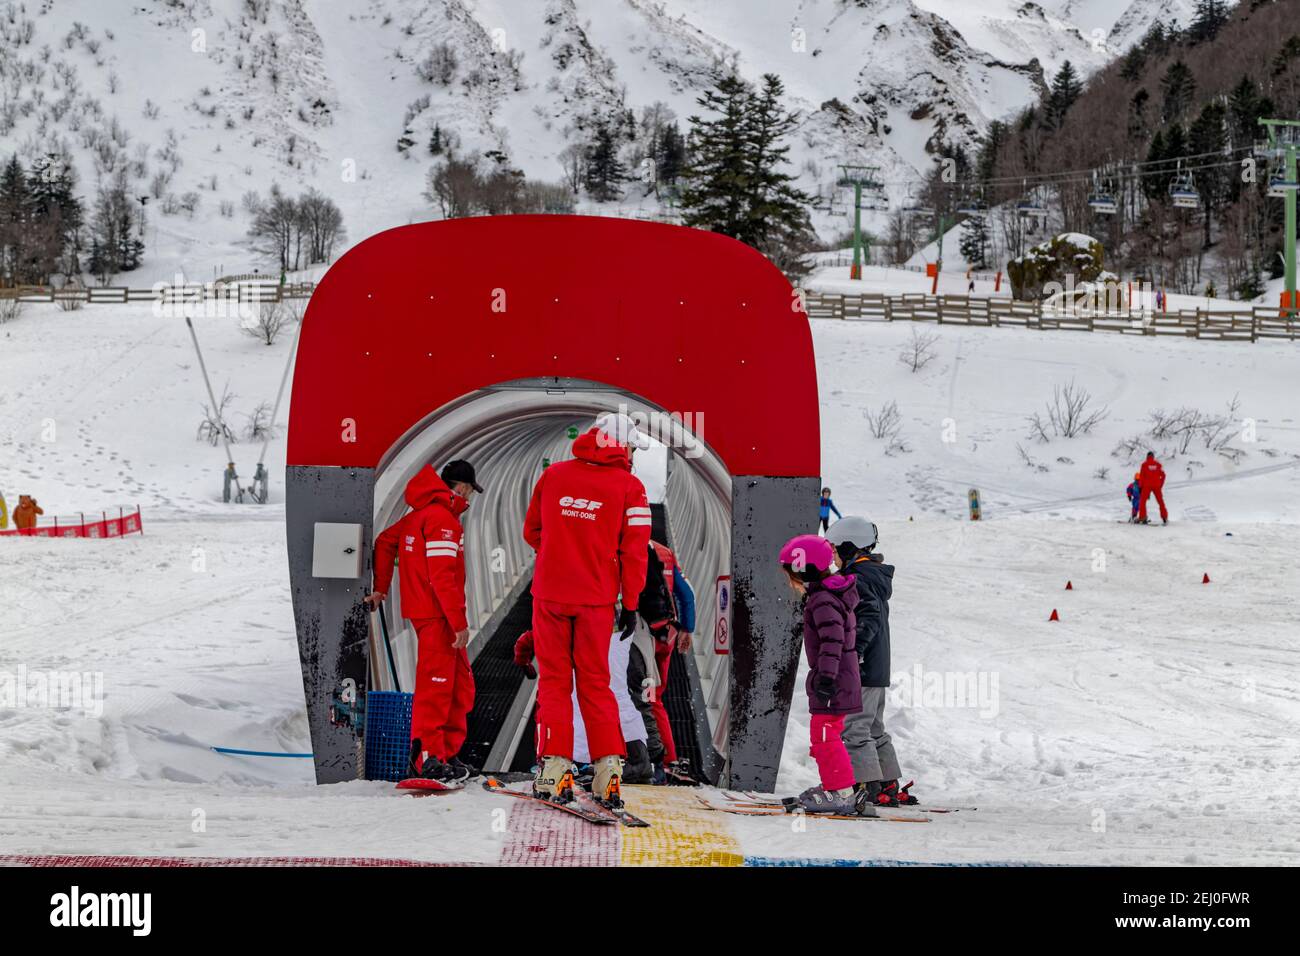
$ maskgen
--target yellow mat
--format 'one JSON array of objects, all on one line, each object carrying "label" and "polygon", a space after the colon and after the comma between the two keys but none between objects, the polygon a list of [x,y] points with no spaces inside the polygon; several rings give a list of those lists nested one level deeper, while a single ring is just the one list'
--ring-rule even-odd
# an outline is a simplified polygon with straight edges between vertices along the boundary
[{"label": "yellow mat", "polygon": [[679,787],[624,786],[623,797],[630,811],[652,824],[649,828],[623,828],[620,866],[744,866],[744,859],[738,844],[729,832],[725,815],[709,811],[698,804],[695,788]]}]

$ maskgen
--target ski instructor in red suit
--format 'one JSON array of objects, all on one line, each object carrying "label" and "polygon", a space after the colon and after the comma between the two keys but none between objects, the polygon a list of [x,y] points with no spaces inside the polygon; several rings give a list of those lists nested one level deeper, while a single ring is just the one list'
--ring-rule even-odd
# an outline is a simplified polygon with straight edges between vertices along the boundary
[{"label": "ski instructor in red suit", "polygon": [[1140,503],[1137,521],[1143,524],[1149,523],[1147,513],[1147,498],[1153,494],[1159,507],[1160,515],[1163,523],[1168,524],[1168,513],[1163,497],[1162,491],[1166,476],[1162,465],[1155,457],[1154,452],[1149,451],[1139,471],[1139,497]]},{"label": "ski instructor in red suit", "polygon": [[407,485],[403,496],[411,511],[379,535],[375,541],[373,593],[363,599],[373,610],[383,602],[392,580],[395,559],[398,565],[402,616],[410,620],[417,632],[418,652],[411,730],[411,761],[408,775],[448,784],[465,779],[474,771],[457,757],[466,737],[468,715],[474,704],[475,686],[466,648],[469,640],[465,593],[464,533],[458,516],[465,512],[474,493],[482,491],[470,462],[460,460],[449,462],[439,475],[430,464],[420,469]]},{"label": "ski instructor in red suit", "polygon": [[525,519],[523,538],[537,553],[532,587],[533,609],[532,625],[538,674],[536,748],[540,764],[533,786],[536,796],[564,803],[572,799],[573,705],[574,682],[594,764],[593,796],[611,806],[621,806],[621,773],[626,753],[616,697],[610,687],[609,648],[615,624],[615,602],[622,592],[622,610],[617,618],[621,639],[628,639],[635,625],[637,602],[645,582],[652,517],[642,482],[632,474],[632,450],[649,448],[650,441],[624,413],[606,413],[572,443],[573,458],[545,468],[534,489]]}]

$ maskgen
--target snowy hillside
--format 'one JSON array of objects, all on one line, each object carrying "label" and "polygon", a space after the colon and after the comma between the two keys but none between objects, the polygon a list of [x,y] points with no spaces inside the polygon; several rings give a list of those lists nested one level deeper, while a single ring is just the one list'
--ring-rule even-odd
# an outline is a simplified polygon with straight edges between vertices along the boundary
[{"label": "snowy hillside", "polygon": [[[915,374],[898,361],[914,328],[816,321],[824,476],[840,509],[878,521],[884,555],[899,566],[893,612],[895,689],[889,711],[905,773],[928,800],[980,806],[922,827],[870,826],[868,833],[732,817],[712,821],[743,854],[786,857],[1094,863],[1300,863],[1300,765],[1284,731],[1300,720],[1294,527],[1300,522],[1300,425],[1293,416],[1294,343],[1217,343],[1009,329],[924,327],[937,336],[935,360]],[[62,709],[0,706],[0,854],[88,852],[211,856],[349,854],[474,862],[507,859],[511,834],[485,824],[499,799],[470,791],[441,802],[399,800],[380,782],[314,787],[308,760],[221,757],[210,744],[289,752],[309,749],[285,561],[282,440],[271,443],[272,505],[220,505],[221,452],[194,439],[203,390],[184,325],[140,307],[91,306],[72,314],[34,305],[3,329],[0,383],[0,491],[37,495],[48,515],[91,511],[122,501],[143,506],[145,535],[113,541],[0,538],[1,672],[91,671],[103,674],[103,715]],[[1169,527],[1129,527],[1123,489],[1133,469],[1111,449],[1147,428],[1154,409],[1223,410],[1236,396],[1235,461],[1198,445],[1181,454],[1150,438],[1169,468]],[[261,346],[227,319],[196,322],[217,385],[229,379],[237,413],[274,396],[290,341]],[[1089,437],[1033,442],[1025,419],[1073,379],[1110,411]],[[796,699],[780,785],[786,791],[812,782],[805,707]],[[982,696],[961,706],[924,697],[924,674],[968,674],[984,682]],[[896,401],[904,450],[870,437],[865,412]],[[983,491],[985,521],[964,521],[967,488]],[[256,445],[241,440],[234,455],[245,473],[256,459]],[[208,815],[205,833],[190,826],[196,807]]]},{"label": "snowy hillside", "polygon": [[[347,4],[310,0],[6,0],[0,7],[0,138],[27,163],[51,151],[71,154],[87,197],[119,168],[127,171],[133,195],[147,197],[146,263],[131,279],[143,285],[182,273],[197,279],[247,271],[257,263],[245,242],[249,218],[242,197],[278,184],[292,193],[314,186],[339,203],[352,242],[391,226],[434,217],[423,194],[434,128],[461,153],[495,151],[534,180],[560,180],[559,153],[595,124],[664,102],[684,127],[701,91],[728,64],[750,79],[775,71],[787,82],[787,104],[803,115],[790,158],[809,192],[831,192],[840,161],[879,164],[890,181],[913,179],[941,138],[968,145],[989,121],[1028,103],[1067,58],[1085,75],[1121,50],[1123,44],[1098,38],[1122,17],[1139,17],[1139,2],[1124,14],[1113,1],[973,4],[955,0],[378,0]],[[634,184],[619,207],[653,206]]]}]

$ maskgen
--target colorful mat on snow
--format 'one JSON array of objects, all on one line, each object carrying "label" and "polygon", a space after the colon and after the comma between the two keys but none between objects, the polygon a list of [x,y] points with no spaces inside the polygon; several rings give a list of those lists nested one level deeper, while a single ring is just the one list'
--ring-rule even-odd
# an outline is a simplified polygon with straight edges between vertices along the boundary
[{"label": "colorful mat on snow", "polygon": [[[648,828],[598,826],[526,801],[510,801],[508,830],[497,863],[508,866],[618,866],[807,867],[924,866],[933,864],[911,861],[882,859],[862,860],[813,857],[779,857],[744,854],[730,828],[731,817],[700,807],[693,789],[628,787],[625,795],[630,809],[653,824]],[[293,856],[217,857],[0,854],[0,865],[20,866],[151,867],[329,867],[418,867],[471,865],[396,858],[368,857],[305,857]],[[1005,863],[975,863],[980,866],[1017,865]]]}]

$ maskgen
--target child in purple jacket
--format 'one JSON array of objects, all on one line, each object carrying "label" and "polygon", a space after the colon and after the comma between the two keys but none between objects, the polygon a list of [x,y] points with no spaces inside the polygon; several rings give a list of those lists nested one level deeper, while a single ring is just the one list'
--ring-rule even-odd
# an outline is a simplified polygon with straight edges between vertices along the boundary
[{"label": "child in purple jacket", "polygon": [[853,768],[841,736],[846,715],[862,711],[862,689],[856,650],[856,624],[854,610],[859,598],[853,577],[837,574],[834,568],[834,550],[831,544],[816,534],[794,536],[782,549],[779,560],[794,589],[803,596],[804,644],[810,670],[805,687],[809,697],[811,754],[817,764],[822,784],[786,801],[809,813],[856,814],[859,801],[855,799]]}]

